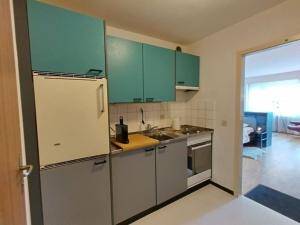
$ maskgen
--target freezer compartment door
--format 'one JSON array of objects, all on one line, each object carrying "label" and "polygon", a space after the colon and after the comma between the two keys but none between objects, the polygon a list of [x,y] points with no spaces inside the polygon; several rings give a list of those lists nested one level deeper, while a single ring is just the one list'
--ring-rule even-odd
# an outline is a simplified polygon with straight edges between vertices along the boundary
[{"label": "freezer compartment door", "polygon": [[77,162],[72,164],[68,164],[50,169],[41,170],[41,186],[43,207],[44,225],[94,225],[98,224],[105,225],[112,225],[111,210],[111,195],[110,190],[109,159],[107,155],[106,157],[93,159],[81,162]]},{"label": "freezer compartment door", "polygon": [[34,76],[34,82],[36,110],[39,150],[40,162],[41,166],[93,156],[105,154],[109,154],[109,137],[108,114],[107,91],[107,83],[106,79],[92,79],[66,78],[51,76]]}]

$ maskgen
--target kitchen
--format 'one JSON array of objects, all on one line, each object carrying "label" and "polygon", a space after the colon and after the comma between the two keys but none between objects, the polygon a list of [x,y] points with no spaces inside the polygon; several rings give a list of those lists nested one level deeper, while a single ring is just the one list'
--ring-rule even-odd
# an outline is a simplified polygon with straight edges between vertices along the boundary
[{"label": "kitchen", "polygon": [[[0,96],[1,106],[1,165],[1,201],[0,223],[8,211],[10,217],[4,218],[3,224],[24,225],[22,210],[26,209],[27,224],[63,223],[72,224],[129,224],[183,224],[188,221],[198,224],[242,224],[246,221],[250,224],[294,224],[274,212],[241,196],[241,170],[240,135],[241,120],[239,112],[241,106],[240,62],[237,58],[254,47],[268,43],[283,43],[300,39],[295,35],[299,30],[299,0],[234,1],[209,3],[205,1],[175,2],[164,1],[141,4],[125,1],[83,1],[45,0],[41,1],[23,0],[2,0],[1,7],[1,66],[0,83],[2,87]],[[200,160],[201,168],[197,168],[197,152],[202,150]],[[120,26],[110,16],[119,18]],[[21,204],[24,196],[26,206]],[[19,189],[8,189],[17,185]],[[122,57],[130,52],[130,57]]]},{"label": "kitchen", "polygon": [[[44,224],[127,224],[153,211],[210,183],[212,172],[212,150],[213,124],[206,121],[213,121],[214,102],[202,101],[197,104],[189,105],[185,99],[193,97],[193,93],[199,89],[200,57],[184,52],[180,48],[170,49],[105,34],[106,27],[103,20],[31,0],[27,4],[31,56],[35,96],[37,128],[38,134],[42,212]],[[52,35],[57,31],[61,35]]]}]

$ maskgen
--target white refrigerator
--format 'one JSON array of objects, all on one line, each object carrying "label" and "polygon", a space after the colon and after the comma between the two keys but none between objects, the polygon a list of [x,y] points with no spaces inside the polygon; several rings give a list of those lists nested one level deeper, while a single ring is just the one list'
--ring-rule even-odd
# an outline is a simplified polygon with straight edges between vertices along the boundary
[{"label": "white refrigerator", "polygon": [[109,132],[107,90],[107,82],[105,78],[97,79],[34,75],[34,82],[37,126],[40,163],[41,167],[40,174],[44,225],[68,225],[72,224],[81,225],[112,225],[111,210],[111,203],[109,149]]},{"label": "white refrigerator", "polygon": [[34,81],[36,112],[40,163],[41,167],[54,164],[94,156],[109,154],[109,129],[108,112],[107,89],[107,81],[105,78],[97,79],[51,76],[46,76],[34,75]]}]

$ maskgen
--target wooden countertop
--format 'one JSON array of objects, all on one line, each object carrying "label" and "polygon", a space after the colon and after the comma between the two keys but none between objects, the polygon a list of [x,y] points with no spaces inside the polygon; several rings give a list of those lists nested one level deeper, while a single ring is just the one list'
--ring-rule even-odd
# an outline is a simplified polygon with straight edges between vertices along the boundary
[{"label": "wooden countertop", "polygon": [[146,136],[139,134],[131,134],[127,137],[129,138],[129,143],[127,144],[117,142],[115,138],[111,140],[112,143],[119,147],[124,151],[130,151],[148,147],[152,146],[157,145],[160,143],[158,140],[150,138]]}]

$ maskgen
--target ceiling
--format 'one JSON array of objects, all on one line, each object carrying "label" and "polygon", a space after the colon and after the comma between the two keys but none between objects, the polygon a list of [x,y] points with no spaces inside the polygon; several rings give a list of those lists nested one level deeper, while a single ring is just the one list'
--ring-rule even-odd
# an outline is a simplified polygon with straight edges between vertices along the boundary
[{"label": "ceiling", "polygon": [[275,74],[291,72],[296,71],[300,71],[300,41],[296,41],[291,43],[262,51],[246,56],[245,61],[245,77],[253,77],[271,75]]},{"label": "ceiling", "polygon": [[259,12],[268,9],[286,0],[70,0],[43,0],[43,1],[85,13],[91,15],[100,17],[105,19],[108,25],[139,33],[182,44],[188,44],[196,41],[206,36],[245,19]]}]

